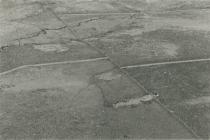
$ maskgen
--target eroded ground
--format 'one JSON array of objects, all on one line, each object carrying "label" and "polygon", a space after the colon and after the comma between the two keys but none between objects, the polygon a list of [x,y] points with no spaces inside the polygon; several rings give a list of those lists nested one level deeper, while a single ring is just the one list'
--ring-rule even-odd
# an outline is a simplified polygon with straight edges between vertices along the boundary
[{"label": "eroded ground", "polygon": [[[209,109],[209,90],[210,32],[210,1],[206,0],[176,0],[98,0],[0,0],[0,139],[68,139],[77,138],[81,139],[94,138],[120,139],[125,138],[153,138],[178,139],[209,138],[210,134]],[[158,93],[159,97],[151,102],[117,108],[113,108],[115,104],[141,98],[145,95]]]}]

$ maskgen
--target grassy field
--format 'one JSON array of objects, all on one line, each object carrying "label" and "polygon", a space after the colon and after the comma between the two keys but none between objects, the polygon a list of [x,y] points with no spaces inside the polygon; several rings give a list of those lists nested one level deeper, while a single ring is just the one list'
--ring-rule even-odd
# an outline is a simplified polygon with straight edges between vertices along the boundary
[{"label": "grassy field", "polygon": [[183,120],[195,131],[201,136],[207,138],[209,135],[209,109],[209,99],[210,77],[209,79],[210,63],[208,62],[198,62],[196,63],[175,64],[167,65],[130,69],[128,70],[129,74],[136,78],[137,80],[151,92],[160,94],[159,100],[175,114]]}]

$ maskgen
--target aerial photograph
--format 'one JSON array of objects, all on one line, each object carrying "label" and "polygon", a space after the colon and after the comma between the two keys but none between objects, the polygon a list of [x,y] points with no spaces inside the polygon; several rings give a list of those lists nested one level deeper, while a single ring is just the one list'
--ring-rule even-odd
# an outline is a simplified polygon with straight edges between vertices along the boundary
[{"label": "aerial photograph", "polygon": [[121,140],[125,139],[132,140],[210,140],[210,0],[0,0],[0,140]]}]

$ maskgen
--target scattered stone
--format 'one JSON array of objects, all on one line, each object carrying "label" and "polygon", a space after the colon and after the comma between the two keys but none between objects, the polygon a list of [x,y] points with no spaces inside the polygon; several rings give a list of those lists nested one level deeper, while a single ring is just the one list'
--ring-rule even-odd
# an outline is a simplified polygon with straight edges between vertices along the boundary
[{"label": "scattered stone", "polygon": [[36,49],[44,52],[64,52],[69,50],[69,48],[65,47],[60,44],[47,44],[45,45],[37,45],[33,46],[35,50]]},{"label": "scattered stone", "polygon": [[0,48],[0,52],[4,50],[6,50],[6,48],[10,47],[6,45],[5,46],[1,46]]},{"label": "scattered stone", "polygon": [[95,77],[99,78],[97,79],[109,81],[120,78],[121,76],[121,74],[117,74],[113,72],[106,72],[108,73],[104,73]]},{"label": "scattered stone", "polygon": [[157,94],[153,95],[146,95],[142,97],[128,100],[128,101],[123,102],[119,102],[113,105],[114,108],[124,107],[129,106],[135,106],[142,103],[150,102],[157,98],[159,95]]}]

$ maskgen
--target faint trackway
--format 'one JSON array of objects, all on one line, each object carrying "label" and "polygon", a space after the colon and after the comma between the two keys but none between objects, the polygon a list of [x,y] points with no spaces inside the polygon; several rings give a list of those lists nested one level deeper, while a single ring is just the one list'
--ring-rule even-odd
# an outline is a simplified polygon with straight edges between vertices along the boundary
[{"label": "faint trackway", "polygon": [[185,60],[175,61],[161,62],[156,63],[142,64],[136,65],[126,66],[120,67],[123,69],[137,68],[142,67],[147,67],[154,66],[165,65],[174,64],[189,63],[197,62],[210,61],[210,58],[205,58],[203,59],[197,59]]},{"label": "faint trackway", "polygon": [[[67,26],[67,29],[71,32],[73,36],[77,39],[79,38],[73,29],[72,29],[67,25],[69,24],[67,24],[54,12],[51,8],[47,8],[47,10],[51,12],[55,17],[55,18],[65,25],[66,28]],[[43,7],[43,9],[44,9],[44,8]]]},{"label": "faint trackway", "polygon": [[34,33],[33,33],[27,36],[28,37],[17,38],[19,39],[14,39],[14,41],[20,40],[19,41],[21,40],[28,39],[32,38],[37,37],[42,34],[47,34],[47,31],[52,30],[60,30],[68,27],[66,26],[61,26],[63,27],[54,28],[50,29],[52,28],[44,28],[39,30],[41,31]]},{"label": "faint trackway", "polygon": [[100,57],[98,58],[89,59],[79,60],[73,60],[58,62],[46,63],[38,64],[24,65],[20,66],[10,70],[6,71],[0,73],[0,76],[6,74],[7,74],[14,71],[25,68],[29,67],[44,66],[54,65],[65,64],[70,64],[79,63],[88,62],[92,62],[101,60],[105,60],[109,58],[107,57]]},{"label": "faint trackway", "polygon": [[140,12],[126,12],[128,13],[124,12],[111,12],[99,13],[101,12],[97,13],[66,13],[68,12],[64,13],[66,12],[62,13],[62,14],[66,15],[64,14],[69,15],[88,15],[86,16],[91,15],[129,15],[136,14],[140,14]]}]

